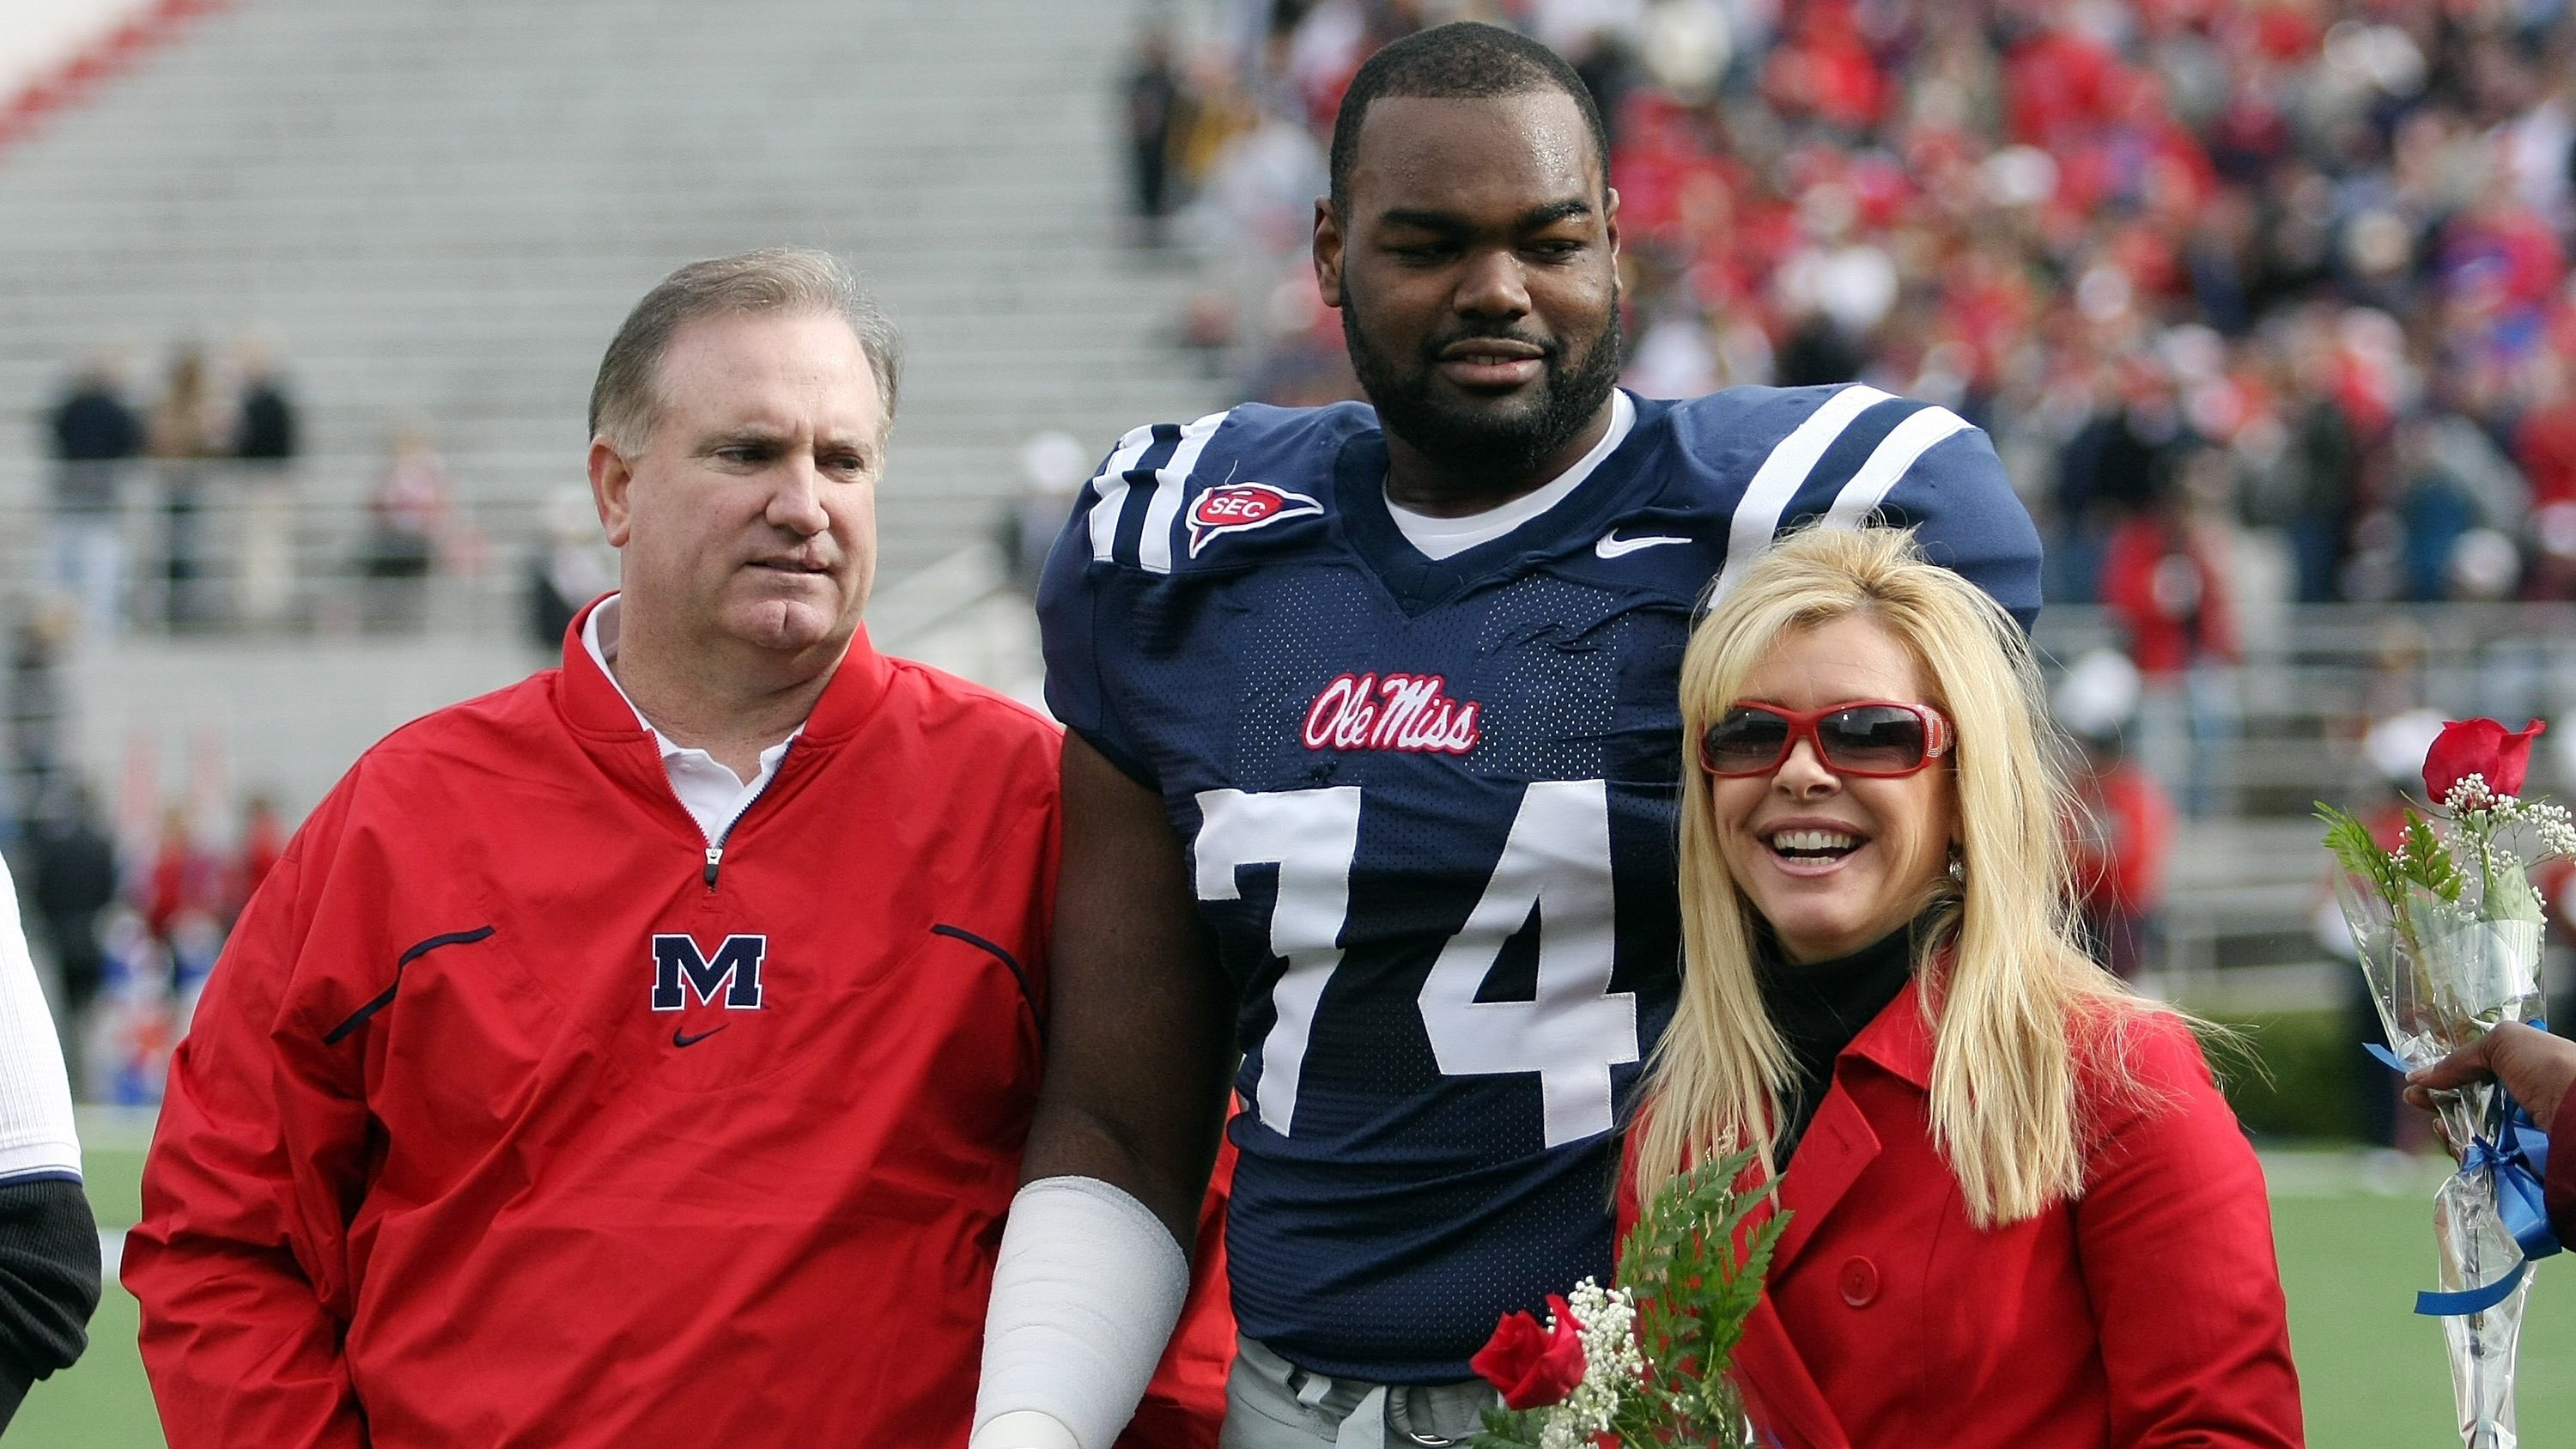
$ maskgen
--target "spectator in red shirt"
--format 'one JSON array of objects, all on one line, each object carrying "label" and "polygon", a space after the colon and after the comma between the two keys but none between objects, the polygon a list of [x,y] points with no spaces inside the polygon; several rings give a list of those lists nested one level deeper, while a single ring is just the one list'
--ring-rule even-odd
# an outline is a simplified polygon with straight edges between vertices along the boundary
[{"label": "spectator in red shirt", "polygon": [[2179,814],[2170,794],[2154,776],[2126,756],[2121,733],[2135,715],[2140,693],[2138,669],[2115,651],[2098,650],[2079,659],[2061,682],[2053,703],[2057,721],[2079,745],[2080,761],[2073,778],[2078,808],[2068,822],[2069,847],[2077,896],[2085,930],[2097,958],[2125,981],[2134,981],[2145,966],[2158,925]]},{"label": "spectator in red shirt", "polygon": [[1882,107],[1886,81],[1857,31],[1850,6],[1838,0],[1820,0],[1800,7],[1790,16],[1790,41],[1773,52],[1763,80],[1767,97],[1786,115],[1811,118],[1841,131],[1859,135],[1876,122]]},{"label": "spectator in red shirt", "polygon": [[2576,502],[2576,383],[2567,357],[2547,352],[2536,355],[2531,365],[2534,397],[2512,434],[2514,456],[2525,476],[2535,509],[2559,503]]},{"label": "spectator in red shirt", "polygon": [[155,935],[167,942],[191,915],[216,915],[222,903],[221,863],[195,840],[186,810],[174,807],[165,813],[162,836],[146,882],[144,916]]},{"label": "spectator in red shirt", "polygon": [[2120,62],[2114,51],[2069,26],[2057,24],[2014,47],[2004,61],[2008,119],[2013,138],[2024,143],[2051,148],[2108,116]]},{"label": "spectator in red shirt", "polygon": [[2167,481],[2146,510],[2133,515],[2114,528],[2106,548],[2101,585],[2102,597],[2124,633],[2132,660],[2151,682],[2171,679],[2202,663],[2233,665],[2242,657],[2224,538],[2193,514],[2179,487]]},{"label": "spectator in red shirt", "polygon": [[2197,817],[2224,808],[2226,755],[2237,717],[2235,668],[2242,656],[2229,560],[2233,544],[2202,495],[2222,491],[2226,455],[2204,444],[2188,443],[2162,461],[2149,506],[2115,526],[2105,548],[2100,593],[2144,678],[2138,752],[2143,764],[2181,792],[2188,811]]},{"label": "spectator in red shirt", "polygon": [[282,856],[288,836],[273,801],[265,793],[255,793],[247,800],[242,840],[238,857],[238,883],[234,914],[252,897]]}]

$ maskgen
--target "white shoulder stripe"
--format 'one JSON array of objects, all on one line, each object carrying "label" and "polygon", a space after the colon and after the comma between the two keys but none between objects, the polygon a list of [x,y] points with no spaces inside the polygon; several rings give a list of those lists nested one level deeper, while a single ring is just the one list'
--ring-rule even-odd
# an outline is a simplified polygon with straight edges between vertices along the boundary
[{"label": "white shoulder stripe", "polygon": [[1932,406],[1910,415],[1891,431],[1838,494],[1822,525],[1829,527],[1851,528],[1859,526],[1875,511],[1911,467],[1931,447],[1971,426],[1965,419],[1944,408]]},{"label": "white shoulder stripe", "polygon": [[1187,492],[1188,480],[1207,444],[1231,413],[1222,411],[1198,418],[1184,429],[1179,444],[1168,463],[1157,471],[1154,497],[1147,507],[1139,549],[1139,565],[1150,572],[1169,573],[1172,565],[1174,525]]},{"label": "white shoulder stripe", "polygon": [[1125,475],[1153,444],[1153,427],[1139,426],[1125,434],[1100,471],[1091,481],[1099,497],[1089,512],[1087,523],[1097,562],[1111,562],[1118,523],[1129,487]]},{"label": "white shoulder stripe", "polygon": [[1745,569],[1769,547],[1785,511],[1823,454],[1859,414],[1892,396],[1871,386],[1854,384],[1832,395],[1774,448],[1747,485],[1732,517],[1726,562],[1711,595],[1711,602],[1727,594]]}]

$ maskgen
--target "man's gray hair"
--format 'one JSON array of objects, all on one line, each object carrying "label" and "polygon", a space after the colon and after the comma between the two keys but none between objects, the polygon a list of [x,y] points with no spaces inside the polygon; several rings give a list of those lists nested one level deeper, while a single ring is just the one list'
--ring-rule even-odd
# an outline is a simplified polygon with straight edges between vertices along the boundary
[{"label": "man's gray hair", "polygon": [[892,320],[845,266],[829,252],[803,248],[770,248],[683,265],[650,290],[630,312],[604,353],[588,406],[591,435],[606,435],[621,452],[640,453],[660,413],[659,370],[672,337],[688,322],[715,315],[827,313],[840,316],[857,336],[875,379],[886,426],[891,427],[897,400],[900,340]]}]

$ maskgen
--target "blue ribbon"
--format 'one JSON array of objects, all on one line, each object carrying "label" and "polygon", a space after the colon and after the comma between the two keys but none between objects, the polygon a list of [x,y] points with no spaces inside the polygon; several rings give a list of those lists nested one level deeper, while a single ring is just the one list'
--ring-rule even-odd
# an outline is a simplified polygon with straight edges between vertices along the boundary
[{"label": "blue ribbon", "polygon": [[2493,1308],[2512,1295],[2528,1272],[2528,1259],[2516,1263],[2511,1270],[2492,1283],[2482,1287],[2451,1293],[2424,1291],[2417,1293],[2414,1311],[2417,1315],[2443,1317],[2472,1315]]},{"label": "blue ribbon", "polygon": [[[2561,1252],[2562,1246],[2548,1220],[2544,1191],[2549,1143],[2545,1132],[2519,1103],[2499,1087],[2497,1094],[2500,1120],[2495,1137],[2476,1136],[2464,1156],[2461,1172],[2485,1169],[2492,1173],[2499,1216],[2523,1253],[2522,1261],[2492,1283],[2456,1292],[2418,1292],[2414,1312],[2424,1316],[2462,1316],[2485,1311],[2509,1298],[2521,1282],[2531,1261]],[[2380,1043],[2364,1043],[2371,1055],[2401,1074],[2409,1070],[2401,1060]],[[2533,1021],[2534,1028],[2545,1029],[2544,1023]]]},{"label": "blue ribbon", "polygon": [[2524,1108],[2507,1094],[2501,1094],[2502,1120],[2494,1141],[2481,1138],[2474,1140],[2463,1168],[2489,1167],[2494,1171],[2500,1214],[2528,1260],[2557,1254],[2563,1248],[2548,1220],[2544,1192],[2549,1144],[2546,1135]]}]

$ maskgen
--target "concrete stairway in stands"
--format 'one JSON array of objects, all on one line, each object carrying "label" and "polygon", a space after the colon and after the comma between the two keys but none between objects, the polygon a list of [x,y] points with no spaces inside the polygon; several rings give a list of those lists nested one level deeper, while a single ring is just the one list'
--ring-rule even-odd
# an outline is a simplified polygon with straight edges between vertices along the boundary
[{"label": "concrete stairway in stands", "polygon": [[[911,357],[884,510],[885,576],[898,580],[978,534],[1013,483],[1013,449],[1033,429],[1062,426],[1103,447],[1126,425],[1201,408],[1210,391],[1164,343],[1182,276],[1137,264],[1114,241],[1113,85],[1134,9],[1127,0],[738,0],[720,5],[601,0],[440,0],[439,4],[351,5],[342,0],[242,0],[0,162],[0,409],[32,418],[71,361],[102,340],[127,343],[153,369],[168,338],[222,340],[254,321],[276,329],[312,421],[316,497],[362,491],[388,426],[414,415],[431,422],[468,498],[505,506],[579,478],[582,406],[599,351],[627,305],[667,268],[689,258],[784,241],[829,247],[861,268],[905,326]],[[33,434],[0,454],[0,504],[31,502],[41,479]]]}]

